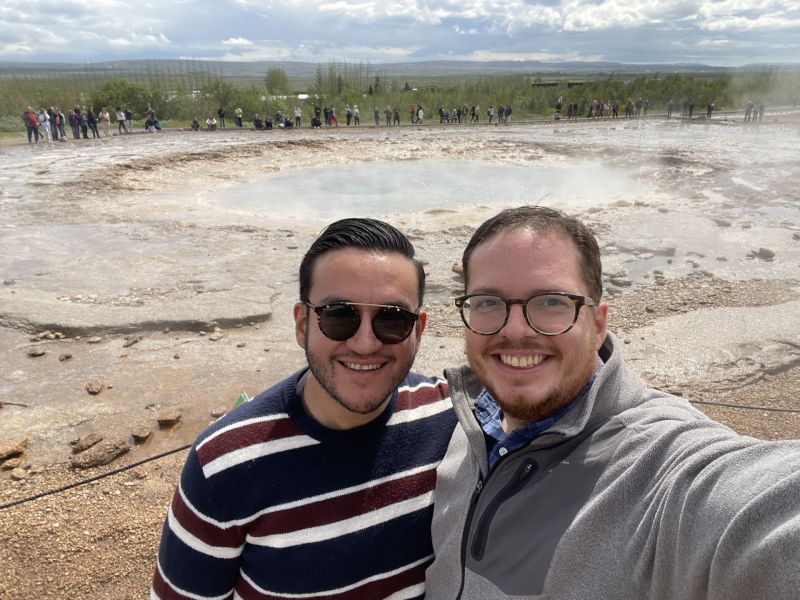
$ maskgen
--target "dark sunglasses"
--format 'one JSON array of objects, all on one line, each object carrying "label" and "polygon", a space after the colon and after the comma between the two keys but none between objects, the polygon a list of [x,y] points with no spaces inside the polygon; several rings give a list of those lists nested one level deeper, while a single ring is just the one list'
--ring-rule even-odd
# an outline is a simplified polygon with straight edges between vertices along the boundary
[{"label": "dark sunglasses", "polygon": [[308,302],[304,303],[317,314],[319,327],[323,334],[330,339],[336,341],[343,341],[352,337],[359,329],[361,322],[361,316],[356,307],[373,307],[378,308],[371,320],[372,329],[376,338],[384,344],[397,344],[405,340],[410,335],[419,316],[418,314],[397,306],[376,304],[345,302],[339,302],[321,306],[316,306]]}]

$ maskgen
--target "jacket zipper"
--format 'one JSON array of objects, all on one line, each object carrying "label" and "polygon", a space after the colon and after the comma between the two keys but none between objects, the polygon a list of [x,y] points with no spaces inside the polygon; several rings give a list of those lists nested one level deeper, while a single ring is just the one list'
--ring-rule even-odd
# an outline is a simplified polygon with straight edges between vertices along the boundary
[{"label": "jacket zipper", "polygon": [[479,497],[482,491],[484,482],[480,477],[472,494],[462,536],[461,547],[461,582],[458,592],[456,596],[456,600],[460,600],[462,595],[465,583],[466,558],[468,541],[468,535],[472,519],[477,503]]},{"label": "jacket zipper", "polygon": [[[476,560],[481,560],[484,555],[491,523],[496,512],[503,503],[519,491],[524,485],[528,477],[537,470],[536,464],[531,458],[527,458],[517,470],[512,478],[489,503],[483,513],[476,528],[474,540],[471,549],[472,557]],[[462,564],[466,563],[462,558]]]}]

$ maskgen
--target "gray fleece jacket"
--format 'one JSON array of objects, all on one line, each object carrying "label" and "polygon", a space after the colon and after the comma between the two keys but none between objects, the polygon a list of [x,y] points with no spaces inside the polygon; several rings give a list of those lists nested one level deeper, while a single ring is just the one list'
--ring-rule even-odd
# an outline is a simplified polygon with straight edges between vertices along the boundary
[{"label": "gray fleece jacket", "polygon": [[484,436],[471,411],[480,387],[467,366],[445,371],[459,422],[437,475],[432,533],[436,561],[427,569],[426,600],[562,599],[665,600],[800,599],[800,441],[766,442],[742,436],[704,416],[683,399],[651,389],[624,364],[616,338],[609,333],[600,352],[605,364],[583,401],[524,448],[505,455],[489,473]]}]

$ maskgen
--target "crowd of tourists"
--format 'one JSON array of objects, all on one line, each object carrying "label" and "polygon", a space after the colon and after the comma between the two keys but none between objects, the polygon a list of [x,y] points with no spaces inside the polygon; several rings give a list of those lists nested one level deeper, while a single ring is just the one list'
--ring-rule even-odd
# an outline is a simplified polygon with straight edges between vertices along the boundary
[{"label": "crowd of tourists", "polygon": [[[116,122],[118,135],[133,132],[133,113],[126,107],[116,107],[112,113],[106,106],[97,111],[92,107],[76,105],[65,114],[58,106],[43,107],[36,111],[29,105],[22,116],[29,143],[38,143],[40,138],[45,141],[66,141],[68,137],[67,124],[73,139],[83,139],[109,137],[112,121]],[[587,119],[618,118],[623,110],[625,118],[646,118],[651,105],[649,99],[640,97],[635,100],[629,96],[625,102],[592,100],[585,105]],[[303,114],[300,105],[295,105],[290,115],[278,110],[274,116],[254,114],[251,120],[253,130],[301,127]],[[437,110],[440,124],[477,124],[481,122],[482,110],[479,104],[469,106],[465,104],[450,109],[440,104]],[[336,106],[315,104],[309,124],[310,128],[339,127]],[[202,122],[198,116],[193,117],[191,128],[195,131],[202,129],[210,131],[226,127],[226,109],[222,105]],[[401,108],[388,105],[383,110],[374,105],[372,112],[374,126],[399,126],[401,122]],[[580,102],[574,101],[568,102],[560,95],[555,104],[555,120],[580,118]],[[496,107],[490,104],[486,110],[485,121],[489,124],[510,122],[512,111],[511,104],[501,104]],[[747,101],[743,120],[747,122],[762,121],[765,109],[764,103]],[[152,133],[160,131],[161,125],[154,108],[148,103],[144,111],[144,131]],[[344,104],[344,125],[361,126],[361,113],[358,105]],[[410,125],[424,125],[425,113],[421,104],[409,105],[408,112]],[[680,106],[682,119],[694,119],[694,100],[685,97]],[[234,110],[234,127],[244,128],[244,111],[238,105]],[[674,102],[670,97],[665,106],[666,119],[672,118]],[[716,107],[713,100],[706,104],[706,118],[710,119]]]},{"label": "crowd of tourists", "polygon": [[[38,143],[40,139],[46,142],[67,141],[71,132],[71,139],[95,139],[112,136],[111,127],[112,121],[116,122],[118,135],[132,132],[134,114],[126,107],[115,107],[113,114],[105,105],[96,112],[93,106],[84,106],[76,105],[65,113],[61,107],[54,105],[36,110],[28,105],[22,115],[22,119],[25,126],[29,143]],[[161,128],[154,109],[148,104],[145,110],[145,131],[156,132]]]}]

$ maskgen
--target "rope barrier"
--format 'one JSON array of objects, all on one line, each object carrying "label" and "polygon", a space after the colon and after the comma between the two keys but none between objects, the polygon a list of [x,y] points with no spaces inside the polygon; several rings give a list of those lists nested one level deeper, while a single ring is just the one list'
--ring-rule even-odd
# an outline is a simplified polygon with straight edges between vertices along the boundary
[{"label": "rope barrier", "polygon": [[[153,461],[190,448],[191,443],[138,461],[128,465],[82,480],[57,488],[49,490],[5,504],[0,505],[0,511],[4,510],[45,497],[56,494],[91,483]],[[773,412],[800,413],[800,409],[779,408],[737,404],[708,401],[691,400],[690,403],[694,404],[718,406],[738,409],[768,411]]]},{"label": "rope barrier", "polygon": [[183,446],[154,455],[104,473],[85,479],[65,485],[61,487],[49,490],[5,504],[0,505],[0,511],[20,505],[41,498],[63,492],[73,488],[79,487],[131,469],[141,465],[170,455],[190,448],[191,444]]}]

